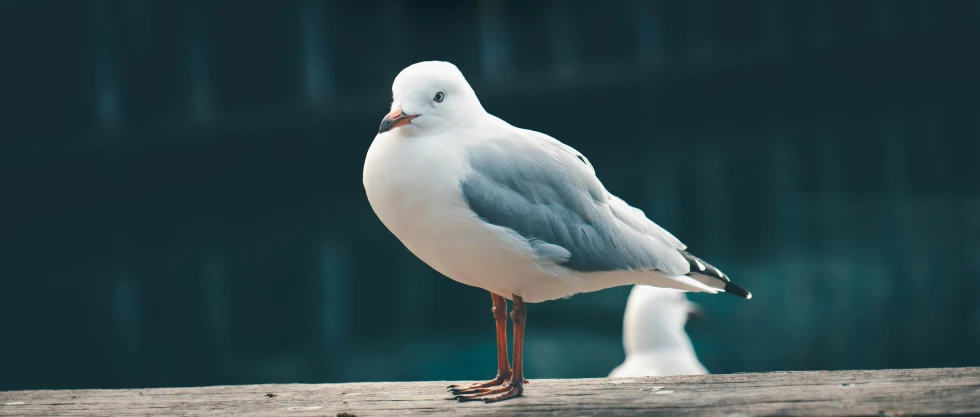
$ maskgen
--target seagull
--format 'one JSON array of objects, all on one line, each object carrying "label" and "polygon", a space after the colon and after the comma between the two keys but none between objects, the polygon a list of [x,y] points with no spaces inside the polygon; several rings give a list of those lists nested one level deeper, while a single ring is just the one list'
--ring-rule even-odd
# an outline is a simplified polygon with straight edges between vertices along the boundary
[{"label": "seagull", "polygon": [[687,299],[684,293],[676,290],[640,285],[636,285],[630,292],[624,317],[623,340],[626,356],[626,360],[608,375],[615,378],[630,377],[708,374],[707,370],[698,359],[690,339],[683,328],[689,317],[701,314],[701,307]]},{"label": "seagull", "polygon": [[[447,278],[490,291],[496,328],[498,371],[491,381],[448,387],[458,401],[496,402],[520,396],[526,382],[522,373],[526,304],[542,302],[623,285],[641,284],[693,292],[726,292],[749,299],[750,293],[734,283],[721,271],[688,252],[685,245],[638,210],[605,190],[590,163],[580,152],[547,135],[513,126],[487,112],[458,68],[449,62],[430,61],[413,64],[397,74],[392,86],[392,102],[367,153],[363,170],[363,182],[369,203],[380,220],[414,255]],[[513,301],[510,316],[513,329],[513,367],[508,362],[506,323],[506,299]]]}]

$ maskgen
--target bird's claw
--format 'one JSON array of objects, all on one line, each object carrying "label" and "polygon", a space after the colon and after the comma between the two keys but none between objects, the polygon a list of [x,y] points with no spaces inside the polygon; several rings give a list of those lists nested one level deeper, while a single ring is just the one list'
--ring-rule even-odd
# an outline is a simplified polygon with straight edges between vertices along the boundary
[{"label": "bird's claw", "polygon": [[499,385],[484,387],[475,387],[461,388],[450,390],[449,392],[454,395],[466,394],[470,394],[474,393],[479,392],[483,390],[496,387],[503,386],[503,384]]},{"label": "bird's claw", "polygon": [[484,388],[475,390],[471,393],[464,395],[457,395],[452,398],[460,402],[477,401],[482,401],[486,403],[496,402],[520,396],[523,391],[522,385],[513,385],[508,384],[494,388]]},{"label": "bird's claw", "polygon": [[447,391],[448,391],[454,394],[459,394],[468,393],[473,390],[491,387],[495,387],[505,385],[509,380],[509,375],[505,375],[503,376],[499,375],[494,379],[486,382],[478,383],[473,383],[465,385],[459,384],[455,384],[447,386]]},{"label": "bird's claw", "polygon": [[490,397],[483,398],[484,403],[490,403],[497,402],[521,396],[524,388],[520,385],[516,386],[511,386],[507,391],[497,395]]}]

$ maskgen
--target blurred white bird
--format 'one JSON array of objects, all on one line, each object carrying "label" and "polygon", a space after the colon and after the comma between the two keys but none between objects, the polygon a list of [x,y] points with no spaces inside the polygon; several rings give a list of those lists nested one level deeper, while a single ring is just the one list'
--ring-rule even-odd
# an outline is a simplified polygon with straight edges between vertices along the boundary
[{"label": "blurred white bird", "polygon": [[623,328],[623,341],[626,354],[626,360],[610,373],[608,377],[629,377],[708,374],[707,370],[698,359],[690,339],[684,329],[689,317],[700,314],[701,307],[687,299],[685,293],[670,289],[665,289],[636,284],[632,290],[627,302]]},{"label": "blurred white bird", "polygon": [[[643,284],[708,293],[725,292],[748,299],[752,295],[713,266],[689,253],[686,246],[635,208],[608,192],[599,181],[591,164],[581,153],[545,134],[512,126],[487,112],[459,70],[447,62],[421,62],[404,69],[393,81],[391,110],[381,124],[364,162],[363,182],[370,205],[385,226],[417,257],[450,279],[491,292],[498,344],[498,377],[484,383],[450,387],[458,400],[495,402],[519,396],[523,391],[523,357],[525,302],[540,302],[622,285]],[[507,362],[506,297],[514,301],[510,316],[514,330],[513,368]],[[569,114],[562,123],[581,123],[590,103],[579,103],[583,113]]]}]

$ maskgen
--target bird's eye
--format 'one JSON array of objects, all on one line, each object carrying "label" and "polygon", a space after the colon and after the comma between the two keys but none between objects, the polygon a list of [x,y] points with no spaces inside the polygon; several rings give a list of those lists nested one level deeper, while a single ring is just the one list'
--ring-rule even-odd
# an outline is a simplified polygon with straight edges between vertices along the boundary
[{"label": "bird's eye", "polygon": [[436,102],[442,102],[444,99],[444,93],[440,91],[436,93],[433,99]]}]

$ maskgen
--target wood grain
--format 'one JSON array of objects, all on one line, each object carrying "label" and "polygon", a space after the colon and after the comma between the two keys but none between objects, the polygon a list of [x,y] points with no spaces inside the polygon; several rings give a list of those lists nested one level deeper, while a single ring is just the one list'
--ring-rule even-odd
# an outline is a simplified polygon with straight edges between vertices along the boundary
[{"label": "wood grain", "polygon": [[359,416],[396,415],[562,415],[581,416],[630,415],[810,415],[833,416],[856,415],[921,415],[980,414],[980,367],[862,371],[748,373],[741,374],[605,379],[531,380],[524,397],[496,404],[458,403],[444,389],[451,382],[428,382],[260,385],[110,390],[52,390],[0,392],[0,415],[51,416],[265,415],[316,416],[354,415]]}]

